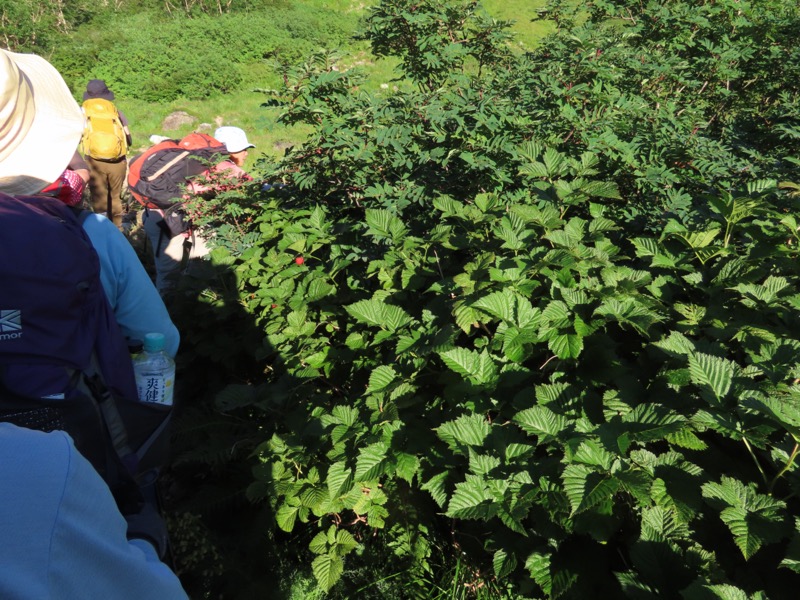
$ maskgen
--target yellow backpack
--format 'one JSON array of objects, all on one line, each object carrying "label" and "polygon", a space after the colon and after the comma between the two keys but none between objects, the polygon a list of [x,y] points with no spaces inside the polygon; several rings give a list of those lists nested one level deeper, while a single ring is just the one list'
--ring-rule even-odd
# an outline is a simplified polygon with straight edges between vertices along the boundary
[{"label": "yellow backpack", "polygon": [[81,144],[81,148],[84,155],[98,160],[113,161],[123,158],[127,153],[127,140],[118,111],[111,101],[100,98],[94,98],[83,101],[83,108],[86,118],[86,124]]}]

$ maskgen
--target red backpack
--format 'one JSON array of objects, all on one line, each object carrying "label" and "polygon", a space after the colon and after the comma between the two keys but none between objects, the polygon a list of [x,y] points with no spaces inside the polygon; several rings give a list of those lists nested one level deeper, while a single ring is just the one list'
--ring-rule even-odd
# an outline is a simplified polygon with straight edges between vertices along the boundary
[{"label": "red backpack", "polygon": [[134,158],[129,162],[128,185],[132,196],[140,203],[147,208],[167,209],[180,200],[184,192],[183,188],[190,179],[206,171],[217,156],[228,154],[225,145],[209,135],[201,133],[191,133],[179,141],[171,139],[160,142]]}]

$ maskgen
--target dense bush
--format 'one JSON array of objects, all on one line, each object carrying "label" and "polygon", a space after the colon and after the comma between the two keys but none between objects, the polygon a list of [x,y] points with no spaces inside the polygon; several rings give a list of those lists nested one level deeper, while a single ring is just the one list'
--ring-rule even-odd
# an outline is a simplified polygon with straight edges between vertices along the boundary
[{"label": "dense bush", "polygon": [[[186,282],[186,329],[207,374],[225,368],[234,382],[217,396],[214,417],[233,431],[210,442],[241,475],[224,483],[240,493],[245,455],[255,457],[248,496],[273,518],[272,536],[306,540],[319,588],[354,598],[352,568],[389,555],[374,582],[392,579],[397,597],[445,597],[440,570],[463,558],[475,595],[487,583],[515,598],[793,598],[800,574],[800,479],[795,459],[800,449],[800,372],[797,201],[779,187],[796,169],[800,113],[796,36],[800,22],[798,6],[778,1],[592,2],[586,15],[554,1],[548,13],[558,30],[536,53],[516,58],[505,51],[503,26],[484,17],[474,2],[385,0],[372,12],[367,31],[377,53],[396,55],[416,89],[377,98],[362,92],[356,74],[340,71],[323,55],[297,69],[283,95],[285,123],[306,122],[315,128],[306,143],[264,171],[289,185],[263,194],[234,191],[202,206],[198,222],[220,225],[210,278]],[[196,454],[182,466],[206,464]]]}]

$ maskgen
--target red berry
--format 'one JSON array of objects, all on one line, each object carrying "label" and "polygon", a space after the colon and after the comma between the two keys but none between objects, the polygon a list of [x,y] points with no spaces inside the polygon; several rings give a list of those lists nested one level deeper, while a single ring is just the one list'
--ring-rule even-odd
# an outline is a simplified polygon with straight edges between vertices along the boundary
[{"label": "red berry", "polygon": [[295,260],[296,265],[300,265],[304,264],[304,259],[302,256],[298,256]]}]

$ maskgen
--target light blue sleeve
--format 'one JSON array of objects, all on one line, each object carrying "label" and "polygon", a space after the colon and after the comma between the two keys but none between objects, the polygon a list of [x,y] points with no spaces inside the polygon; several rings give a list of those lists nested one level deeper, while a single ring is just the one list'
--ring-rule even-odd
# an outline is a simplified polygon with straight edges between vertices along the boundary
[{"label": "light blue sleeve", "polygon": [[3,568],[0,572],[0,596],[5,600],[40,598],[57,598],[65,600],[92,598],[113,598],[117,600],[186,600],[187,596],[175,574],[159,559],[151,545],[141,540],[127,541],[127,524],[118,510],[109,489],[90,464],[77,452],[70,437],[63,432],[46,433],[19,428],[2,422],[0,426],[0,453],[3,459],[0,469],[4,490],[0,492],[0,498],[3,502],[0,514],[0,552]]},{"label": "light blue sleeve", "polygon": [[84,222],[83,226],[100,258],[102,284],[119,325],[126,336],[143,340],[146,333],[160,332],[165,335],[167,353],[174,357],[177,353],[180,341],[179,332],[171,320],[164,303],[130,243],[114,224],[103,215],[91,214]]}]

